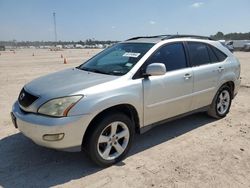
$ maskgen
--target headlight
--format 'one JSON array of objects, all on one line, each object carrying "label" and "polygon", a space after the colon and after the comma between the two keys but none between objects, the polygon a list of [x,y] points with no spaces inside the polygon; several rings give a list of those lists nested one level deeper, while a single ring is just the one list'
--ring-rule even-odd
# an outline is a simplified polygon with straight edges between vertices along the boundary
[{"label": "headlight", "polygon": [[68,96],[70,97],[66,97],[53,99],[45,103],[39,107],[38,112],[38,113],[46,115],[60,117],[67,116],[67,115],[69,111],[83,96]]}]

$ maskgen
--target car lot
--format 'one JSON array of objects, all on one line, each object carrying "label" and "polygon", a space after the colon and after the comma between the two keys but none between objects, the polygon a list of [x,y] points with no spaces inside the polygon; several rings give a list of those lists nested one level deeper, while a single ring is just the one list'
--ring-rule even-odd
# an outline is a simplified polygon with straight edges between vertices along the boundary
[{"label": "car lot", "polygon": [[[52,186],[67,187],[71,186],[80,187],[167,187],[186,187],[250,187],[250,115],[250,105],[249,101],[250,91],[250,53],[244,52],[234,52],[241,62],[242,70],[242,81],[239,93],[233,102],[231,111],[227,117],[221,120],[215,120],[203,114],[197,114],[159,126],[144,134],[136,137],[134,145],[127,159],[116,165],[106,169],[97,168],[83,153],[68,153],[51,150],[35,145],[16,130],[12,124],[9,115],[13,103],[16,99],[23,85],[36,77],[67,68],[76,66],[99,51],[94,49],[87,49],[55,51],[27,49],[21,50],[1,52],[0,59],[0,162],[0,186],[7,187],[33,186],[44,187]],[[63,64],[65,56],[67,64]]]}]

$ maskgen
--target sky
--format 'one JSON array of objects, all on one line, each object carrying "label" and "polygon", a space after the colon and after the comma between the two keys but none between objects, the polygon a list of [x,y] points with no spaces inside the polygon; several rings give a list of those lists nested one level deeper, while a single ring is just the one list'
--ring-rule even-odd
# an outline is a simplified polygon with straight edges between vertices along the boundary
[{"label": "sky", "polygon": [[215,34],[218,30],[224,33],[237,32],[250,32],[250,0],[155,0],[0,0],[0,40],[35,41],[41,40],[48,41],[55,41],[53,18],[53,12],[56,12],[57,32],[57,36],[58,40],[67,41],[76,41],[89,39],[106,40],[124,40],[130,37],[138,36],[168,34],[185,34],[208,35]]}]

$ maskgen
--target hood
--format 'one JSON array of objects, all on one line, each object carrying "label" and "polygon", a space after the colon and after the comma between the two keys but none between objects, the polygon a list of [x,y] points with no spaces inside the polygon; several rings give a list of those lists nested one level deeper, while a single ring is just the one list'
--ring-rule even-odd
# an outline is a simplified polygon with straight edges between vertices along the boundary
[{"label": "hood", "polygon": [[77,69],[77,68],[69,69],[68,69],[47,75],[36,79],[25,85],[25,89],[26,89],[35,95],[40,96],[58,97],[62,96],[66,96],[90,87],[110,81],[115,79],[118,78],[117,76],[101,74],[97,73],[89,72]]}]

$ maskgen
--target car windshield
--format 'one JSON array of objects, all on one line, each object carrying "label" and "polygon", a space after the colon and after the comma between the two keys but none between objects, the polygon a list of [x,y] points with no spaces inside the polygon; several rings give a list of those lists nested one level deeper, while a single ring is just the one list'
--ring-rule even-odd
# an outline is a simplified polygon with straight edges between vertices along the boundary
[{"label": "car windshield", "polygon": [[87,71],[105,74],[114,75],[123,75],[130,71],[132,68],[143,56],[154,44],[150,43],[119,43],[103,51],[92,58],[83,64],[78,67],[79,69]]}]

